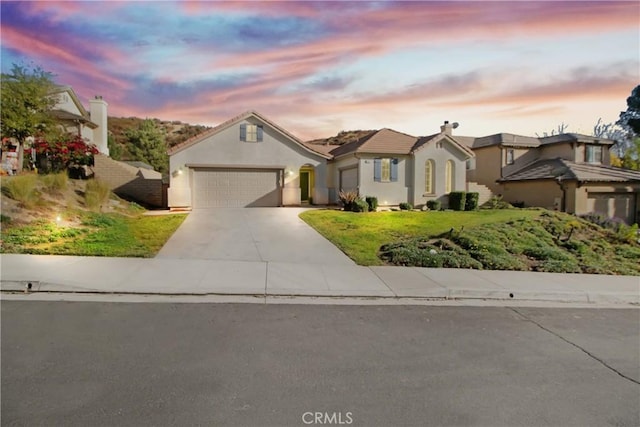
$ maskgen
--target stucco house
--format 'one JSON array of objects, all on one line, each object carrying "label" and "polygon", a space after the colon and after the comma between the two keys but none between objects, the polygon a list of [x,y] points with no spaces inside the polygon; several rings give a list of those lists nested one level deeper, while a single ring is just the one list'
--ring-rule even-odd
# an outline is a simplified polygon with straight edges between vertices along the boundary
[{"label": "stucco house", "polygon": [[474,156],[472,151],[451,137],[452,125],[446,123],[441,128],[441,132],[427,137],[415,137],[389,129],[383,129],[343,145],[321,145],[304,142],[256,111],[248,111],[170,149],[170,185],[168,191],[169,207],[207,208],[212,207],[294,206],[307,203],[318,204],[337,203],[339,191],[357,190],[361,196],[376,196],[382,206],[390,206],[405,202],[420,205],[431,199],[442,199],[446,206],[446,194],[451,191],[466,189],[466,161]]},{"label": "stucco house", "polygon": [[592,212],[622,219],[631,224],[639,220],[640,204],[640,172],[611,166],[609,150],[615,141],[572,133],[563,134],[540,138],[501,133],[480,138],[456,136],[457,140],[471,148],[475,154],[475,162],[468,172],[468,179],[489,187],[494,194],[500,194],[508,202],[523,202],[527,206],[538,206],[580,215]]},{"label": "stucco house", "polygon": [[472,151],[452,138],[451,133],[453,126],[447,122],[441,128],[440,133],[424,137],[416,137],[388,129],[382,129],[358,140],[340,146],[329,152],[333,157],[330,162],[329,188],[332,200],[336,200],[334,191],[357,190],[361,196],[376,196],[381,206],[397,205],[402,202],[408,202],[415,206],[424,205],[428,200],[439,199],[446,208],[448,201],[446,195],[452,191],[466,191],[466,161],[473,157]]},{"label": "stucco house", "polygon": [[255,111],[248,111],[167,150],[170,157],[170,185],[168,191],[169,207],[207,208],[212,207],[250,207],[299,205],[306,199],[318,204],[328,204],[327,171],[327,161],[332,157],[311,149],[289,132]]}]

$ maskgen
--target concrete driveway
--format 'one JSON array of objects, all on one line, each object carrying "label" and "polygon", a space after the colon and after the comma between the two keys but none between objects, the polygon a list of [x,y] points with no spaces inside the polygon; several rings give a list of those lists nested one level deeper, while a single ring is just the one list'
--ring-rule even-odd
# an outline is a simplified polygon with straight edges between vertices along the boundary
[{"label": "concrete driveway", "polygon": [[160,251],[155,258],[200,259],[239,261],[256,261],[321,264],[356,265],[352,260],[298,217],[306,208],[222,208],[218,209],[194,209],[184,222]]}]

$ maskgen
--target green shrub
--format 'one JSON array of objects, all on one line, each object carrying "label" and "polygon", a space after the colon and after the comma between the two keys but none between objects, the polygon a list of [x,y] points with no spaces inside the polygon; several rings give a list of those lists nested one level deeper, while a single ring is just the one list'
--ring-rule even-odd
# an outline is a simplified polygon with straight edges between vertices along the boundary
[{"label": "green shrub", "polygon": [[2,191],[9,197],[21,203],[25,207],[31,207],[35,204],[37,193],[36,194],[37,175],[33,174],[28,174],[24,175],[21,175],[3,178],[2,187]]},{"label": "green shrub", "polygon": [[575,260],[571,259],[563,259],[557,260],[551,259],[545,261],[534,267],[535,271],[545,272],[566,273],[580,273],[581,269]]},{"label": "green shrub", "polygon": [[85,198],[85,203],[87,207],[93,210],[97,210],[101,209],[102,205],[107,201],[111,192],[108,184],[102,181],[96,179],[92,179],[87,182],[84,196]]},{"label": "green shrub", "polygon": [[378,201],[377,197],[371,196],[367,196],[366,195],[365,200],[368,206],[369,211],[371,211],[375,212],[377,209],[378,205]]},{"label": "green shrub", "polygon": [[68,176],[66,172],[58,172],[60,173],[49,174],[41,176],[42,181],[46,190],[51,193],[52,192],[58,192],[62,191],[66,189],[68,184]]},{"label": "green shrub", "polygon": [[11,218],[9,216],[2,214],[0,214],[0,223],[5,224],[9,224],[11,222]]},{"label": "green shrub", "polygon": [[399,209],[402,210],[412,210],[413,208],[413,207],[410,203],[406,202],[401,202],[399,205]]},{"label": "green shrub", "polygon": [[479,205],[479,193],[475,192],[468,192],[470,193],[466,193],[465,205],[465,209],[463,210],[470,211],[474,211],[478,209]]},{"label": "green shrub", "polygon": [[356,201],[351,204],[351,211],[354,212],[368,212],[369,210],[369,206],[366,201],[361,199],[357,199]]},{"label": "green shrub", "polygon": [[466,192],[460,191],[449,192],[449,208],[456,211],[464,211],[466,203]]},{"label": "green shrub", "polygon": [[432,210],[437,211],[441,209],[441,202],[438,200],[430,200],[428,201],[427,201],[426,205],[429,210]]},{"label": "green shrub", "polygon": [[486,202],[480,207],[483,209],[508,209],[513,207],[512,205],[507,202],[503,200],[502,196],[494,196]]},{"label": "green shrub", "polygon": [[111,227],[117,224],[119,220],[112,216],[105,214],[92,214],[87,216],[82,222],[83,225],[85,225],[102,228]]},{"label": "green shrub", "polygon": [[345,211],[351,211],[353,203],[357,200],[360,200],[360,198],[357,191],[340,191],[338,195],[340,203],[342,204]]}]

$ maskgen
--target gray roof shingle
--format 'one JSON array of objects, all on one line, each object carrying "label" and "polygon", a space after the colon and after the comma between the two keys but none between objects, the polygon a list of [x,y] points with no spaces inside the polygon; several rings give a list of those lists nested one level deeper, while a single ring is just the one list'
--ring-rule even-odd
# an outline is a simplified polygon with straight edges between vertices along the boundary
[{"label": "gray roof shingle", "polygon": [[501,179],[502,182],[508,182],[530,180],[559,179],[566,180],[576,180],[582,182],[640,182],[640,171],[636,171],[608,166],[599,164],[583,163],[577,163],[558,158],[556,159],[545,159],[536,161],[529,165]]}]

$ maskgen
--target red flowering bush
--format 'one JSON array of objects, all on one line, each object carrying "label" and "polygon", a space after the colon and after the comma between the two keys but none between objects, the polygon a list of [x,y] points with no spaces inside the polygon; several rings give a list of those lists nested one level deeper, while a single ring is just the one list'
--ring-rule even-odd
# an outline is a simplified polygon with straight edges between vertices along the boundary
[{"label": "red flowering bush", "polygon": [[68,134],[54,140],[49,141],[41,137],[35,139],[34,146],[38,161],[39,169],[45,172],[55,172],[79,166],[88,165],[93,165],[94,159],[94,155],[100,153],[95,145],[87,143],[81,136],[77,135]]}]

